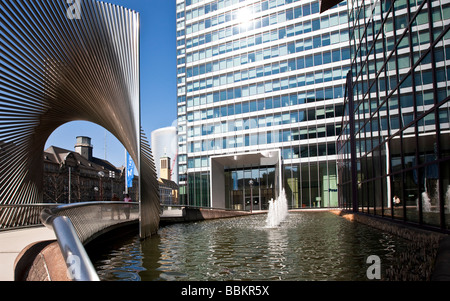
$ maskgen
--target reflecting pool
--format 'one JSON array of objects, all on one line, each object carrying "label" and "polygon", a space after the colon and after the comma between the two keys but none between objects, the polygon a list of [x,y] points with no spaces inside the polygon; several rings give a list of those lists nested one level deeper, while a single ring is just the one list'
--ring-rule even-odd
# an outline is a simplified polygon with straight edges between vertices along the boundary
[{"label": "reflecting pool", "polygon": [[394,263],[399,253],[406,248],[408,241],[395,236],[358,223],[348,221],[329,212],[299,212],[289,214],[285,221],[277,228],[265,228],[266,214],[262,214],[244,217],[171,225],[160,228],[158,234],[142,242],[137,235],[123,240],[119,244],[108,246],[108,250],[92,259],[101,280],[124,280],[147,281],[153,280],[184,281],[203,280],[207,281],[226,280],[367,280],[367,271],[372,263],[366,263],[368,256],[377,255],[381,260],[381,275],[382,279],[387,268]]}]

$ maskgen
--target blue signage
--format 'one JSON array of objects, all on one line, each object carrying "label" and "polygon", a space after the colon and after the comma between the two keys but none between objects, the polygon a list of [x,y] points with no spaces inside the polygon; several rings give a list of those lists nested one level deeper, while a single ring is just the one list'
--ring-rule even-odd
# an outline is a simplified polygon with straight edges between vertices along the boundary
[{"label": "blue signage", "polygon": [[135,166],[133,161],[128,152],[127,153],[127,160],[126,175],[127,187],[132,187],[132,181],[134,177],[134,168]]}]

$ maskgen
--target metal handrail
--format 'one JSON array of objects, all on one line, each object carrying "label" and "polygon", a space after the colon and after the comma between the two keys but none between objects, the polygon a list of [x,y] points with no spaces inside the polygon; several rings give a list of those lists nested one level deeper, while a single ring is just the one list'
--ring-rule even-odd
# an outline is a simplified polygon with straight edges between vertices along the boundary
[{"label": "metal handrail", "polygon": [[[84,246],[92,237],[109,227],[128,222],[139,220],[139,203],[133,202],[85,202],[62,205],[51,209],[47,208],[42,211],[41,216],[41,220],[44,225],[54,231],[60,248],[68,269],[68,275],[71,280],[80,281],[99,281],[99,278]],[[126,213],[126,220],[115,219],[116,214]]]},{"label": "metal handrail", "polygon": [[52,208],[61,205],[56,203],[31,203],[27,204],[0,204],[0,231],[6,231],[16,229],[20,229],[30,227],[41,226],[40,215],[41,211],[45,208]]},{"label": "metal handrail", "polygon": [[11,208],[20,207],[55,207],[63,205],[64,204],[56,203],[33,203],[31,204],[0,204],[0,208],[6,208],[13,207]]},{"label": "metal handrail", "polygon": [[57,204],[59,205],[53,207],[52,212],[53,210],[54,214],[58,214],[66,210],[71,210],[69,209],[84,207],[100,206],[117,205],[139,205],[139,202],[133,202],[113,201],[93,201],[89,202],[79,202],[64,204]]},{"label": "metal handrail", "polygon": [[54,231],[61,251],[68,269],[68,275],[71,280],[80,281],[98,281],[100,280],[96,271],[84,247],[78,237],[72,223],[68,217],[64,216],[54,216],[48,209],[44,209],[41,216],[43,224]]}]

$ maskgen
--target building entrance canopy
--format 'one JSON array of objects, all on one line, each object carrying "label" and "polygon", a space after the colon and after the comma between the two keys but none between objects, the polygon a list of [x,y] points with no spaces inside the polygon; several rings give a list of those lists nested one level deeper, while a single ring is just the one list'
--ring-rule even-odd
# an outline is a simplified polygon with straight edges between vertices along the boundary
[{"label": "building entrance canopy", "polygon": [[255,204],[255,209],[265,209],[264,204],[268,202],[270,198],[276,198],[279,194],[281,190],[281,153],[279,149],[262,151],[238,153],[210,157],[211,175],[210,180],[211,206],[216,208],[243,209],[251,209]]}]

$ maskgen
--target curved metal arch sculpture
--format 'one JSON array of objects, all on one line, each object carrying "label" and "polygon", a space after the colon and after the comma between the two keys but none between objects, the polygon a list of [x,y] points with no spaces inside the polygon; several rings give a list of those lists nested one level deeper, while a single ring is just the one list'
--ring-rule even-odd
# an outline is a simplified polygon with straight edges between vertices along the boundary
[{"label": "curved metal arch sculpture", "polygon": [[[141,130],[140,121],[139,13],[114,5],[93,0],[76,0],[79,15],[77,19],[70,15],[70,1],[62,0],[9,0],[0,2],[0,51],[1,55],[0,72],[0,205],[42,203],[43,151],[46,141],[53,131],[67,122],[78,120],[90,121],[103,127],[113,134],[128,150],[139,170],[141,205],[141,237],[149,236],[157,231],[159,224],[159,192],[151,150]],[[0,212],[0,228],[13,225],[18,217],[32,213],[19,208],[3,208]]]}]

